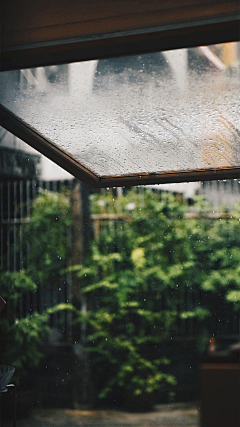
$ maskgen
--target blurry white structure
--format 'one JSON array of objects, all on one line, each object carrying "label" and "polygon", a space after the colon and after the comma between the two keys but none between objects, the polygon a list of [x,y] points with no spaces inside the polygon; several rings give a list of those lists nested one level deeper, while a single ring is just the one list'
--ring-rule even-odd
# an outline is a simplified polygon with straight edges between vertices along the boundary
[{"label": "blurry white structure", "polygon": [[162,184],[151,185],[147,187],[159,189],[163,191],[167,191],[175,193],[179,193],[183,195],[183,197],[187,199],[192,198],[200,191],[201,187],[201,182],[185,182],[187,183],[182,183]]},{"label": "blurry white structure", "polygon": [[77,63],[73,63],[68,65],[69,73],[69,90],[71,94],[76,96],[81,97],[90,94],[92,90],[93,86],[94,77],[97,66],[98,60],[82,62]]},{"label": "blurry white structure", "polygon": [[186,91],[187,87],[187,82],[188,60],[188,53],[187,49],[179,49],[171,51],[166,51],[162,52],[165,58],[173,72],[178,87],[183,93]]},{"label": "blurry white structure", "polygon": [[75,178],[69,173],[46,157],[42,155],[41,156],[41,163],[40,167],[41,171],[40,179],[45,181],[60,180],[67,180]]}]

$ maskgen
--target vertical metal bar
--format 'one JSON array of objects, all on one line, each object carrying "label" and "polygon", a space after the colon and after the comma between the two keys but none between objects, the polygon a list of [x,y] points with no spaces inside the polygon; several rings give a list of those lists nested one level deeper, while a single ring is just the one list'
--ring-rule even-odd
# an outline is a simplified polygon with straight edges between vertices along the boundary
[{"label": "vertical metal bar", "polygon": [[[67,311],[66,316],[66,341],[68,341],[72,342],[72,313]],[[68,271],[66,277],[66,300],[68,303],[72,303],[72,284],[71,275]],[[69,248],[71,247],[72,239],[72,228],[68,226],[67,232],[67,236]],[[70,194],[70,199],[71,197],[72,192],[73,188],[73,185],[71,185]],[[67,266],[70,266],[70,256],[67,262]]]},{"label": "vertical metal bar", "polygon": [[[8,182],[7,185],[7,249],[7,271],[10,271],[10,182]],[[9,320],[10,310],[10,304],[7,304],[7,317]]]},{"label": "vertical metal bar", "polygon": [[[20,255],[22,249],[20,243],[21,227],[20,214],[21,210],[20,189],[20,183],[15,181],[14,184],[14,241],[13,245],[14,257],[14,271],[18,271],[21,270]],[[20,296],[18,307],[19,305],[19,312],[17,313],[21,318],[23,315],[23,299],[26,297],[23,295]],[[25,312],[24,315],[26,314]]]},{"label": "vertical metal bar", "polygon": [[32,181],[32,201],[34,201],[36,196],[37,188],[37,183],[36,181]]},{"label": "vertical metal bar", "polygon": [[30,182],[28,179],[26,182],[26,215],[28,219],[30,216]]},{"label": "vertical metal bar", "polygon": [[[48,297],[47,299],[48,293],[49,292],[45,285],[46,284],[41,285],[41,296],[43,307],[44,310],[47,306],[48,302]],[[52,299],[51,304],[52,306],[56,304],[56,289],[51,289],[51,293]],[[46,181],[45,184],[46,189],[48,192],[51,191],[52,183],[51,181]],[[56,326],[56,320],[57,316],[56,314],[52,316],[53,326]],[[50,231],[49,229],[45,231],[48,233]],[[51,301],[51,296],[50,299]]]},{"label": "vertical metal bar", "polygon": [[19,256],[20,260],[20,269],[22,269],[24,267],[23,262],[23,221],[22,223],[23,217],[23,183],[24,182],[20,181],[19,185],[19,189],[20,195],[19,193],[20,199],[20,204],[19,202],[20,208],[19,214],[20,218],[20,222],[19,226],[20,228],[19,232],[20,248],[20,252]]},{"label": "vertical metal bar", "polygon": [[[30,217],[30,182],[28,179],[25,184],[25,204],[24,215],[27,219],[27,221]],[[29,251],[29,246],[28,242],[25,243],[24,252],[24,266],[25,268],[28,267]],[[27,225],[26,223],[24,226],[24,230]]]},{"label": "vertical metal bar", "polygon": [[7,185],[7,217],[8,221],[7,230],[7,270],[10,271],[10,182],[8,182]]},{"label": "vertical metal bar", "polygon": [[[25,197],[24,202],[25,200],[24,210],[24,212],[22,208],[21,217],[24,215],[28,221],[29,219],[30,221],[31,203],[31,197],[33,190],[33,180],[32,182],[28,180],[25,183]],[[30,302],[29,300],[29,312],[32,312],[37,311],[36,298],[36,290],[29,295]],[[24,267],[27,268],[29,267],[29,258],[30,250],[28,240],[25,244],[23,255],[24,259]],[[28,227],[28,225],[24,223],[23,228]]]},{"label": "vertical metal bar", "polygon": [[53,192],[57,192],[57,181],[52,181],[52,188]]},{"label": "vertical metal bar", "polygon": [[3,243],[4,236],[3,229],[4,225],[3,224],[3,184],[1,181],[0,188],[0,206],[1,230],[1,269],[3,269],[4,262],[3,258],[4,254]]},{"label": "vertical metal bar", "polygon": [[[23,183],[24,182],[20,181],[19,186],[19,205],[18,203],[19,211],[18,216],[20,221],[18,226],[19,228],[19,241],[20,245],[19,252],[19,264],[18,269],[20,270],[24,268],[23,261],[23,232],[22,228],[23,226],[22,222],[23,214]],[[23,299],[25,297],[21,297],[20,303],[19,305],[20,317],[24,316],[23,315]],[[25,316],[27,314],[25,313],[24,313]]]},{"label": "vertical metal bar", "polygon": [[[53,305],[55,305],[61,302],[61,296],[62,280],[61,280],[58,285],[58,286],[54,291],[54,298]],[[61,313],[59,312],[53,316],[53,326],[60,332],[58,333],[62,333],[61,328]],[[49,184],[48,190],[52,191],[56,193],[57,191],[57,181],[51,181],[47,184]]]},{"label": "vertical metal bar", "polygon": [[17,237],[16,229],[17,211],[16,207],[17,205],[17,185],[16,181],[14,181],[13,186],[13,199],[14,197],[13,204],[13,217],[14,221],[13,228],[14,231],[13,236],[13,268],[15,272],[16,270],[16,259]]},{"label": "vertical metal bar", "polygon": [[[33,205],[36,198],[42,186],[42,182],[41,181],[37,181],[33,180],[35,181],[31,181],[31,196],[29,202],[30,209],[29,210],[29,216],[32,211]],[[34,293],[33,300],[33,311],[38,311],[40,314],[41,312],[41,305],[40,300],[41,302],[40,295],[40,288],[37,288]]]},{"label": "vertical metal bar", "polygon": [[[23,203],[24,205],[23,198],[23,183],[22,180],[19,184],[19,215],[20,221],[19,225],[20,229],[19,230],[20,250],[20,255],[19,253],[20,259],[20,269],[24,267],[23,262],[23,225],[22,221],[23,217]],[[20,313],[21,317],[25,316],[29,313],[30,309],[30,301],[31,295],[30,297],[30,292],[28,292],[21,298]],[[23,314],[23,305],[24,301],[26,305],[25,307],[25,311]],[[26,262],[25,266],[27,267],[28,266],[28,262]]]}]

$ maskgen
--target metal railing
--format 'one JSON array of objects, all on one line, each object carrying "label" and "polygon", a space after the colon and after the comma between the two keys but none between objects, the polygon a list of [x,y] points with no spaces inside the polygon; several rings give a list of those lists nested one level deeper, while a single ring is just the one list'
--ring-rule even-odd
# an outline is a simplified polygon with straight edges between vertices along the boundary
[{"label": "metal railing", "polygon": [[[72,181],[29,181],[0,182],[0,269],[3,271],[17,271],[28,268],[29,260],[29,248],[24,238],[24,230],[30,221],[30,215],[32,210],[33,202],[42,189],[55,192],[59,192],[65,188],[71,189]],[[30,313],[37,312],[41,313],[46,309],[62,302],[70,301],[69,286],[69,279],[67,274],[61,277],[61,282],[56,289],[50,289],[46,286],[42,285],[34,292],[26,292],[19,301],[18,308],[18,316],[23,317]],[[71,322],[67,313],[61,312],[51,316],[51,325],[54,335],[51,339],[69,341],[71,335]],[[68,240],[70,238],[70,227],[66,232]]]},{"label": "metal railing", "polygon": [[[23,181],[7,182],[0,182],[0,264],[1,270],[10,271],[17,271],[28,267],[29,248],[24,242],[24,229],[29,222],[33,201],[42,189],[55,192],[59,192],[66,187],[72,190],[74,181],[54,181],[50,182],[38,181]],[[42,312],[47,308],[62,302],[71,301],[70,280],[67,275],[61,279],[61,284],[57,289],[50,289],[41,285],[37,291],[32,293],[28,292],[21,300],[19,306],[19,315],[23,316],[34,311]],[[215,295],[216,301],[216,311],[208,322],[208,327],[214,334],[224,336],[239,336],[240,315],[232,309],[231,305]],[[96,239],[102,230],[107,228],[118,239],[126,222],[130,220],[128,215],[123,215],[121,211],[113,214],[109,211],[99,215],[92,215],[93,227]],[[234,203],[240,199],[240,187],[239,182],[232,182],[204,183],[203,192],[215,197],[215,206],[219,206],[224,203],[226,194],[231,195],[230,201]],[[63,340],[68,341],[71,337],[71,319],[67,313],[62,312],[52,317],[51,324],[55,335],[52,339],[58,339],[58,335]],[[185,289],[182,304],[179,310],[184,311],[191,311],[193,307],[200,303],[207,306],[206,293],[198,289]],[[197,324],[195,319],[190,319],[186,322],[179,319],[175,334],[179,337],[192,337],[196,332]],[[163,295],[160,310],[164,309],[165,301],[172,299],[168,288]],[[145,190],[137,187],[135,191],[139,193],[139,198],[144,204]],[[216,209],[218,216],[208,218],[215,221],[222,213]],[[121,193],[115,189],[114,197],[118,197]],[[71,232],[70,228],[66,232],[71,240]],[[175,294],[181,290],[174,290]],[[221,200],[221,194],[225,195]]]}]

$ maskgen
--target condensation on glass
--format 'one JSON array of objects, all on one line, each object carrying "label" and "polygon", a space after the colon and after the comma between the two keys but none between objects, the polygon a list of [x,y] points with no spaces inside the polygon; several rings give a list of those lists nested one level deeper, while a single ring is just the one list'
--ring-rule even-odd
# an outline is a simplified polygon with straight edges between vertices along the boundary
[{"label": "condensation on glass", "polygon": [[224,46],[221,45],[163,52],[56,66],[21,70],[1,73],[1,103],[16,115],[67,153],[71,154],[79,163],[84,165],[100,176],[114,176],[169,171],[178,171],[232,167],[240,165],[240,121],[239,44],[235,43],[235,57],[230,65],[224,55]]}]

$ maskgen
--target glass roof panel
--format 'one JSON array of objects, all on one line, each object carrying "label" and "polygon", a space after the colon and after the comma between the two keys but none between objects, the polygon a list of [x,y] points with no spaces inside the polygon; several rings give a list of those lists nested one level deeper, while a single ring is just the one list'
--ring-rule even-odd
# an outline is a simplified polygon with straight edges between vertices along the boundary
[{"label": "glass roof panel", "polygon": [[[240,166],[240,102],[239,45],[235,43],[228,48],[230,44],[172,51],[47,67],[6,72],[1,72],[1,103],[26,123],[57,145],[63,151],[70,154],[81,164],[85,166],[101,177],[145,173],[196,170]],[[233,53],[229,61],[231,48]]]}]

